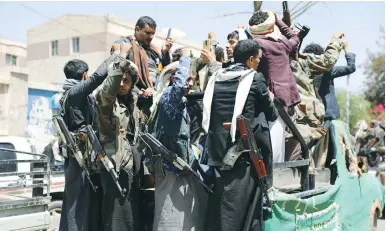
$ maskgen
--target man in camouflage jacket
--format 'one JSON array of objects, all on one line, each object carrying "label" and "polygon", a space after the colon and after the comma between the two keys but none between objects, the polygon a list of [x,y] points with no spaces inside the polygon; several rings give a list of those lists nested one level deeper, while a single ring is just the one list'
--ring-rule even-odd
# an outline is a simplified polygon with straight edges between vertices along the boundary
[{"label": "man in camouflage jacket", "polygon": [[[323,54],[303,53],[298,55],[297,59],[291,61],[291,68],[295,77],[300,96],[301,102],[294,107],[295,113],[293,117],[300,132],[300,133],[308,146],[326,134],[323,128],[325,109],[322,101],[314,85],[314,77],[329,71],[336,63],[339,58],[340,53],[343,47],[343,43],[341,40],[343,33],[335,33]],[[298,159],[300,152],[300,146],[298,141],[293,138],[291,134],[286,134],[287,139],[286,160]]]},{"label": "man in camouflage jacket", "polygon": [[101,171],[101,184],[103,189],[102,216],[102,221],[105,231],[119,230],[132,231],[139,229],[139,180],[140,158],[138,154],[132,151],[130,139],[128,141],[128,133],[132,133],[135,129],[137,121],[137,110],[135,106],[135,99],[132,93],[133,87],[138,80],[138,70],[135,64],[126,59],[131,49],[131,45],[127,43],[120,43],[120,51],[113,51],[120,54],[109,67],[108,76],[99,90],[96,94],[96,102],[98,111],[100,127],[100,140],[105,149],[107,156],[112,160],[116,170],[119,174],[119,182],[122,188],[126,188],[127,194],[124,199],[120,198],[120,194],[107,171]]}]

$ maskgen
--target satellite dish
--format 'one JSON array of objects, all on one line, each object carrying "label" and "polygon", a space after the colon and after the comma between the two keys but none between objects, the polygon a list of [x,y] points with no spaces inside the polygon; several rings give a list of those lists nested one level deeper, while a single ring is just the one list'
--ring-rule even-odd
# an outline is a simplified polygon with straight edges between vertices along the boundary
[{"label": "satellite dish", "polygon": [[169,32],[170,29],[170,36],[169,34],[170,38],[171,38],[175,41],[177,40],[181,40],[185,37],[185,33],[182,31],[175,28],[164,28],[161,30],[162,34],[166,37],[165,38],[168,36]]}]

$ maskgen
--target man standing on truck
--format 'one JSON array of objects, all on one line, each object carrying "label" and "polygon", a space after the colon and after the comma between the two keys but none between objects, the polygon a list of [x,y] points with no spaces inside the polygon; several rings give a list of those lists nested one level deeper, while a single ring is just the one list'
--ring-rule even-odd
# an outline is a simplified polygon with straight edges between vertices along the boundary
[{"label": "man standing on truck", "polygon": [[[258,42],[254,40],[244,40],[238,42],[234,50],[234,64],[227,68],[218,70],[209,80],[203,101],[204,105],[202,127],[208,134],[205,147],[207,157],[207,161],[203,163],[210,166],[209,174],[214,186],[214,195],[209,195],[205,226],[207,231],[229,231],[242,230],[253,196],[257,193],[261,195],[261,189],[258,184],[256,172],[248,154],[244,152],[239,155],[232,150],[237,143],[239,137],[236,133],[236,129],[231,129],[231,133],[223,127],[223,123],[232,121],[232,127],[236,128],[235,118],[241,114],[249,120],[253,130],[257,145],[261,148],[269,179],[269,184],[272,184],[272,149],[268,121],[275,121],[278,115],[272,100],[274,96],[269,93],[266,81],[262,73],[256,71],[260,62],[261,48]],[[256,206],[260,210],[253,215],[253,230],[262,230],[262,206]],[[229,170],[222,170],[225,161],[228,166],[234,166]]]},{"label": "man standing on truck", "polygon": [[[355,59],[356,55],[352,52],[346,40],[343,44],[343,49],[345,52],[345,57],[347,62],[347,66],[335,66],[331,68],[328,72],[322,74],[315,77],[315,85],[323,102],[325,108],[324,125],[325,130],[329,130],[332,120],[340,119],[340,112],[338,103],[335,94],[334,79],[340,77],[352,74],[356,71]],[[328,147],[327,157],[325,165],[331,169],[331,184],[334,184],[337,175],[335,153],[333,149],[333,145],[334,140],[330,134],[330,139]],[[313,46],[308,46],[304,49],[304,53],[313,53],[319,55],[324,50],[321,46],[317,44],[313,44]]]},{"label": "man standing on truck", "polygon": [[100,140],[105,150],[107,157],[114,163],[114,167],[119,174],[119,183],[126,192],[123,198],[115,186],[115,182],[108,172],[102,169],[100,176],[101,185],[103,190],[103,198],[101,216],[103,231],[133,231],[140,230],[139,226],[142,218],[139,215],[139,171],[141,164],[139,153],[133,151],[132,145],[134,142],[128,134],[134,134],[138,123],[139,112],[136,106],[136,96],[131,92],[138,79],[138,69],[135,64],[126,59],[133,46],[125,42],[120,44],[119,49],[112,50],[116,54],[120,54],[109,68],[108,76],[101,87],[96,94],[96,103],[99,117],[100,131]]},{"label": "man standing on truck", "polygon": [[162,48],[161,52],[156,48],[152,42],[154,36],[156,32],[157,24],[151,17],[143,16],[138,19],[136,24],[134,36],[129,36],[113,42],[118,44],[124,42],[130,43],[133,47],[129,54],[129,59],[135,63],[139,70],[139,82],[134,86],[134,90],[138,95],[138,106],[147,116],[151,115],[149,109],[152,104],[152,99],[155,89],[155,84],[162,68],[161,67],[166,67],[171,61],[170,53],[169,52],[173,44],[173,39],[168,38]]},{"label": "man standing on truck", "polygon": [[[341,39],[344,34],[342,33],[335,33],[326,48],[324,49],[318,45],[311,44],[306,47],[303,52],[297,55],[295,59],[291,61],[291,68],[295,77],[300,96],[301,102],[294,107],[295,111],[295,116],[296,125],[305,142],[309,147],[314,145],[316,140],[318,140],[326,134],[323,128],[325,111],[323,103],[314,84],[314,78],[331,70],[339,58],[340,53],[343,47],[343,42]],[[286,161],[299,159],[300,154],[300,143],[290,133],[289,136],[287,134],[286,153]],[[316,49],[319,51],[315,53],[311,51]]]},{"label": "man standing on truck", "polygon": [[[267,82],[269,89],[281,103],[286,110],[297,105],[300,101],[300,96],[297,88],[295,79],[290,66],[290,54],[298,47],[299,41],[297,34],[282,21],[277,19],[276,13],[274,12],[256,11],[249,20],[248,32],[262,47],[262,57],[259,68],[267,80]],[[284,162],[285,158],[285,131],[286,125],[283,119],[279,116],[278,120],[270,124],[271,136],[276,138],[272,140],[273,154],[273,162]]]},{"label": "man standing on truck", "polygon": [[[199,231],[204,229],[204,211],[203,206],[207,206],[205,202],[206,198],[204,189],[197,183],[191,175],[178,175],[182,173],[171,163],[166,161],[160,156],[156,161],[153,156],[153,160],[155,167],[155,209],[153,230],[165,231],[172,230],[195,230]],[[185,96],[193,85],[192,71],[191,67],[194,60],[190,60],[190,48],[181,48],[181,57],[176,66],[174,74],[171,77],[169,85],[161,96],[156,110],[158,112],[152,121],[152,134],[157,139],[168,149],[176,154],[187,163],[191,165],[196,158],[191,147],[191,130],[190,132],[191,119],[188,112]],[[155,155],[159,153],[152,153]]]},{"label": "man standing on truck", "polygon": [[[77,134],[85,125],[92,125],[95,131],[99,131],[95,119],[92,92],[104,81],[107,76],[108,66],[117,58],[117,54],[113,54],[103,62],[91,76],[87,76],[88,66],[84,61],[76,59],[70,61],[65,65],[64,70],[66,80],[63,86],[64,93],[60,101],[63,114],[63,119],[70,132]],[[65,182],[64,194],[60,224],[60,231],[80,231],[99,230],[101,226],[96,218],[99,217],[101,192],[94,192],[84,172],[68,148],[67,150],[67,157],[64,164]],[[95,176],[93,180],[97,180],[99,176]]]}]

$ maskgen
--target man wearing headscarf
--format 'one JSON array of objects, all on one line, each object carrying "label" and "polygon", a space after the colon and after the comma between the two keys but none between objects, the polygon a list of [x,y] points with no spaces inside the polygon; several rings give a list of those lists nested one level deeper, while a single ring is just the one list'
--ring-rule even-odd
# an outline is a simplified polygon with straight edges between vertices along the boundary
[{"label": "man wearing headscarf", "polygon": [[[247,31],[253,38],[261,44],[263,54],[260,62],[259,69],[263,74],[267,80],[268,88],[286,109],[294,106],[300,102],[300,96],[297,88],[295,79],[290,66],[290,55],[298,46],[299,42],[299,38],[296,33],[283,22],[276,17],[276,13],[271,11],[267,12],[263,11],[256,11],[250,19]],[[285,131],[286,125],[279,115],[278,120],[270,124],[271,136],[276,138],[272,140],[273,154],[273,162],[284,162],[285,152]]]}]

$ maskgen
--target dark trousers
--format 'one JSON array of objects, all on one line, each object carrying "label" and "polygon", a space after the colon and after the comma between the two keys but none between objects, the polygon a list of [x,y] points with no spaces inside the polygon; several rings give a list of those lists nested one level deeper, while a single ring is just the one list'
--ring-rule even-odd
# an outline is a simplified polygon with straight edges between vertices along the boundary
[{"label": "dark trousers", "polygon": [[330,184],[334,185],[337,177],[338,176],[337,169],[336,161],[333,164],[332,161],[337,159],[336,158],[336,154],[334,149],[336,145],[334,132],[332,128],[332,120],[325,120],[324,127],[329,133],[329,141],[327,153],[326,162],[325,166],[330,169],[331,175],[330,180]]},{"label": "dark trousers", "polygon": [[261,192],[257,182],[256,173],[254,167],[251,163],[247,154],[243,154],[237,160],[232,170],[223,171],[216,167],[211,167],[211,180],[214,185],[214,195],[209,194],[206,218],[205,227],[205,231],[242,231],[244,227],[246,218],[255,194],[259,194],[259,201],[255,211],[253,211],[253,218],[251,228],[248,230],[258,231],[263,230],[263,210]]},{"label": "dark trousers", "polygon": [[123,199],[115,184],[108,172],[104,171],[101,172],[101,183],[103,190],[102,215],[103,231],[136,231],[140,229],[139,205],[140,201],[139,194],[138,180],[136,176],[133,176],[132,172],[121,170],[119,177],[119,182],[122,188],[126,188],[127,192],[125,197]]},{"label": "dark trousers", "polygon": [[[64,167],[65,177],[65,185],[63,203],[59,231],[95,231],[102,230],[101,227],[100,211],[101,207],[102,193],[100,189],[94,192],[85,174],[74,158],[70,157],[65,159]],[[93,182],[98,185],[99,175],[92,175]]]}]

